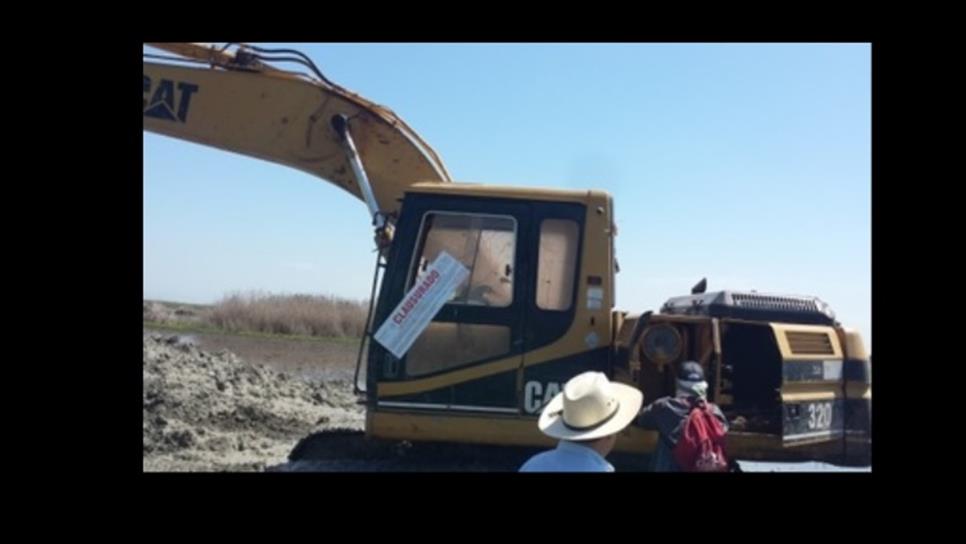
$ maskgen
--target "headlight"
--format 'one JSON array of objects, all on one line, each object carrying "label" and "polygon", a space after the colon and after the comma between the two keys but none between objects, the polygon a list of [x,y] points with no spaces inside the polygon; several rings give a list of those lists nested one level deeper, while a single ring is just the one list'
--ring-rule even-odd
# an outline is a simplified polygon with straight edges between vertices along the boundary
[{"label": "headlight", "polygon": [[658,324],[649,327],[644,331],[642,339],[643,353],[650,360],[662,366],[675,360],[680,356],[682,349],[682,341],[681,336],[675,327],[669,324]]}]

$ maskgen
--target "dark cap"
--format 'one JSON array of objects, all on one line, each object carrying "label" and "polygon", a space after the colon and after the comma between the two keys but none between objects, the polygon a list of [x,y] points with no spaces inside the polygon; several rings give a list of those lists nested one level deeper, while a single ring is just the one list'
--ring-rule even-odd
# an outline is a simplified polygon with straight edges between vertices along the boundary
[{"label": "dark cap", "polygon": [[677,378],[680,380],[692,382],[704,381],[704,372],[701,366],[697,362],[691,361],[686,361],[680,365]]}]

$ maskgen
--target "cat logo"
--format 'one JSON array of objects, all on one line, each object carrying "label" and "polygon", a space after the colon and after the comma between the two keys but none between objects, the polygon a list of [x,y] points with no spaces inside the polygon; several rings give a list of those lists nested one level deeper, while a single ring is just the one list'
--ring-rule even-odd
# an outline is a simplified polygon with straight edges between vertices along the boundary
[{"label": "cat logo", "polygon": [[186,82],[177,82],[166,79],[159,80],[156,86],[152,86],[152,79],[144,74],[143,79],[143,116],[178,122],[186,122],[192,95],[200,89],[198,85]]},{"label": "cat logo", "polygon": [[548,402],[561,391],[561,384],[554,382],[548,382],[545,386],[537,381],[530,381],[525,384],[524,391],[524,408],[527,414],[534,414],[539,412],[544,406]]}]

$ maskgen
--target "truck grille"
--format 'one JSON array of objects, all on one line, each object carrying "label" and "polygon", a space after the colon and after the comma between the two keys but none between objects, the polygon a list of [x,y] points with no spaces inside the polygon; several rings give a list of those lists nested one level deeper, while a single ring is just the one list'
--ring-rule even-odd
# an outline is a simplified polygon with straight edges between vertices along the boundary
[{"label": "truck grille", "polygon": [[792,354],[813,355],[834,355],[834,350],[830,339],[827,333],[803,332],[787,331],[785,334]]}]

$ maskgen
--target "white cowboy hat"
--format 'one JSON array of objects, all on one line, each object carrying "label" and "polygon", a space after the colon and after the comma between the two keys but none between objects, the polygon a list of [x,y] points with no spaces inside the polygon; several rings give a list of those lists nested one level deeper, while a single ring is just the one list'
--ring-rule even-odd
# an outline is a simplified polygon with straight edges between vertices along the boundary
[{"label": "white cowboy hat", "polygon": [[566,383],[562,392],[556,395],[546,406],[541,414],[538,424],[539,429],[545,434],[554,438],[569,440],[591,440],[617,433],[635,419],[641,407],[643,399],[642,393],[634,387],[609,381],[604,373],[591,371],[577,375]]}]

